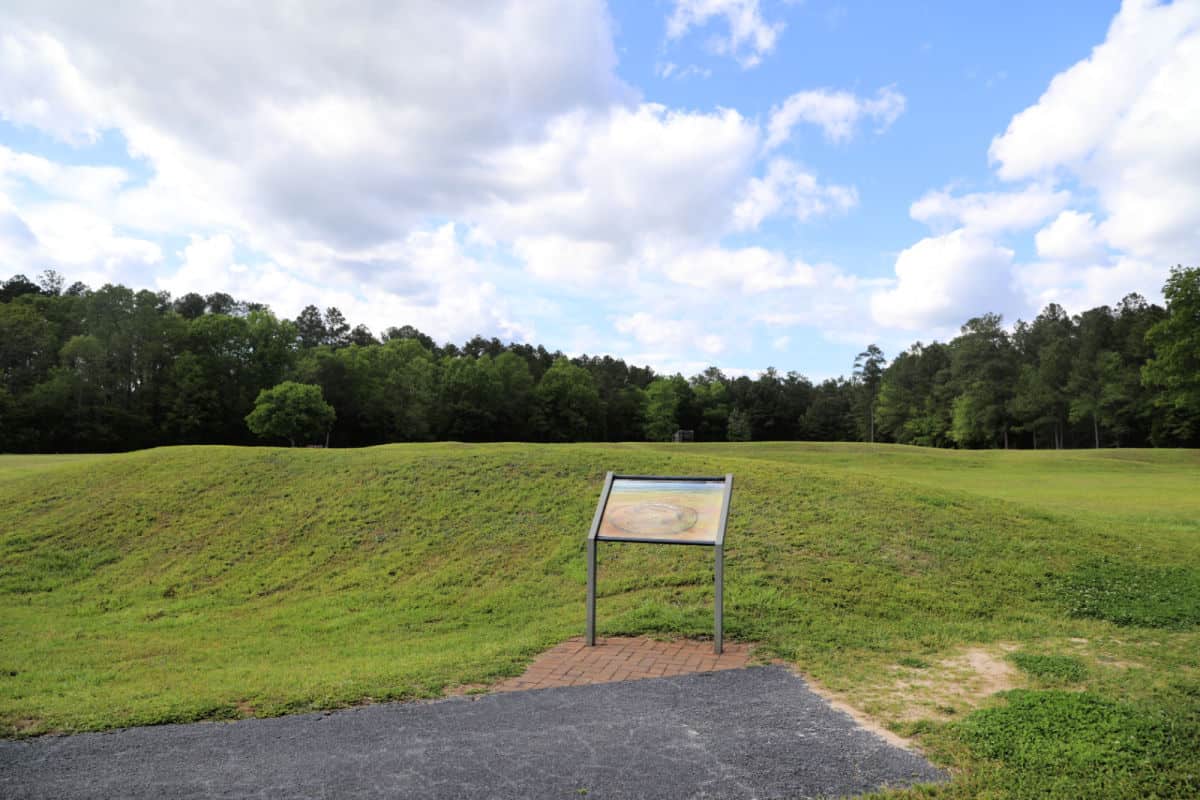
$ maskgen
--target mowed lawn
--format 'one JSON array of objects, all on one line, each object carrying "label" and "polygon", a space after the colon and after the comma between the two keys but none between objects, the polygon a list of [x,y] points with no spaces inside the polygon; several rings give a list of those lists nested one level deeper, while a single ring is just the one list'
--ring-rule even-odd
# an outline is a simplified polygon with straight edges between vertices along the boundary
[{"label": "mowed lawn", "polygon": [[[732,445],[399,445],[356,450],[182,447],[100,457],[0,457],[0,728],[7,737],[161,722],[278,714],[381,700],[432,697],[461,684],[484,684],[520,672],[534,655],[584,628],[584,541],[605,470],[673,474],[736,473],[726,559],[726,636],[755,642],[916,742],[957,776],[950,786],[907,793],[943,797],[1200,797],[1200,452],[1129,450],[959,453],[892,446],[753,443]],[[709,549],[606,544],[601,551],[599,633],[711,636],[712,570]],[[957,679],[946,665],[971,651],[987,651],[1011,666],[1014,690],[990,696],[947,700],[934,689]]]}]

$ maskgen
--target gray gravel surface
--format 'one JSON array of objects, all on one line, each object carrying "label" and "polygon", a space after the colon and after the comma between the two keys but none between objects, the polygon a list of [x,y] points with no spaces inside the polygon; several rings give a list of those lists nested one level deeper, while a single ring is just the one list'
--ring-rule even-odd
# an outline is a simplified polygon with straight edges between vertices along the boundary
[{"label": "gray gravel surface", "polygon": [[479,696],[426,703],[383,704],[335,712],[233,722],[159,726],[20,741],[0,741],[0,796],[7,798],[189,798],[212,797],[297,798],[795,798],[853,795],[884,786],[944,780],[945,776],[917,755],[891,746],[834,710],[783,667],[757,667],[669,678]]}]

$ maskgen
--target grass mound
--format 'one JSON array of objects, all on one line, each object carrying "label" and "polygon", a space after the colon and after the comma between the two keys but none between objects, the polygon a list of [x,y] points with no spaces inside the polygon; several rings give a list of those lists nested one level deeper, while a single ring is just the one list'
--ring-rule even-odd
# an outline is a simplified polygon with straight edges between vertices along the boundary
[{"label": "grass mound", "polygon": [[1107,620],[1118,625],[1176,629],[1184,629],[1200,625],[1200,569],[1178,566],[1145,566],[1117,561],[1113,558],[1102,558],[1084,563],[1065,577],[1062,590],[1072,615],[1079,617]]},{"label": "grass mound", "polygon": [[[1065,798],[1116,785],[1164,797],[1187,785],[1184,767],[1163,767],[1152,751],[1194,735],[1200,683],[1196,574],[1200,572],[1199,502],[1186,492],[1172,492],[1162,516],[1154,488],[1194,482],[1196,454],[960,454],[889,446],[745,444],[727,446],[442,444],[327,451],[183,446],[121,455],[71,459],[0,457],[0,735],[13,736],[334,708],[373,700],[435,697],[451,686],[489,682],[519,673],[537,653],[584,630],[585,534],[607,469],[645,474],[736,474],[726,553],[726,636],[756,642],[888,723],[903,725],[873,688],[896,683],[896,665],[935,672],[948,656],[972,646],[1013,642],[1036,654],[1075,637],[1086,669],[1076,701],[1051,693],[1019,694],[962,727],[924,720],[910,728],[961,772],[938,796],[1002,796],[1049,785]],[[713,554],[706,548],[605,544],[600,549],[598,633],[711,636]],[[1096,722],[1133,742],[1133,758],[1115,751],[1117,738],[1086,739],[1079,752],[1050,740]],[[1052,685],[1068,666],[1035,659],[1024,667]],[[1107,784],[1080,766],[1089,760],[1104,765]],[[1034,469],[1028,492],[1010,477]],[[1063,600],[1083,613],[1064,616]]]}]

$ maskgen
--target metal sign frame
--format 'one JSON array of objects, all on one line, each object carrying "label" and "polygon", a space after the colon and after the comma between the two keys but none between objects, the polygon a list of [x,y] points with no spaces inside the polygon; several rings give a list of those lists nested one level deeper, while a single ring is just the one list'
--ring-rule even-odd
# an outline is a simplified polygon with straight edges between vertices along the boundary
[{"label": "metal sign frame", "polygon": [[[714,548],[714,595],[715,599],[714,620],[714,652],[719,655],[723,650],[723,603],[724,541],[730,507],[734,476],[730,473],[722,477],[623,475],[608,471],[587,539],[587,604],[586,645],[595,646],[595,623],[597,556],[599,542],[710,546]],[[655,539],[640,539],[632,537],[608,538],[598,536],[614,480],[626,480],[656,482],[691,482],[722,483],[724,487],[721,507],[715,541],[707,541]]]}]

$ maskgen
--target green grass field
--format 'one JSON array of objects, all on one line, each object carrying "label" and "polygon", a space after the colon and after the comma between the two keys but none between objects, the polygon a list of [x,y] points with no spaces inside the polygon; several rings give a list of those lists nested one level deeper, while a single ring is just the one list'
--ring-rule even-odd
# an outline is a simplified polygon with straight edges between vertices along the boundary
[{"label": "green grass field", "polygon": [[[892,446],[769,443],[733,445],[402,445],[356,450],[184,447],[100,457],[0,457],[0,732],[9,737],[150,723],[288,713],[378,700],[433,697],[458,684],[484,683],[519,673],[534,655],[584,628],[584,540],[605,470],[674,474],[735,472],[736,484],[726,554],[726,636],[751,641],[920,745],[957,776],[951,785],[897,795],[949,797],[1200,797],[1200,451],[947,452]],[[609,545],[600,550],[600,634],[711,635],[711,554],[707,549]],[[1006,693],[960,691],[972,680],[961,665],[981,652],[1010,669]]]}]

